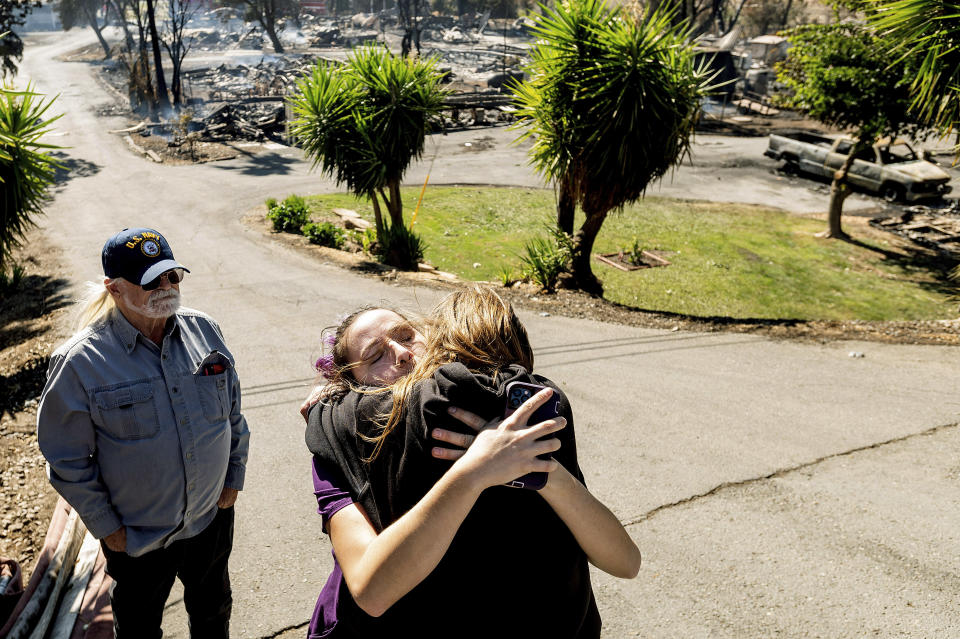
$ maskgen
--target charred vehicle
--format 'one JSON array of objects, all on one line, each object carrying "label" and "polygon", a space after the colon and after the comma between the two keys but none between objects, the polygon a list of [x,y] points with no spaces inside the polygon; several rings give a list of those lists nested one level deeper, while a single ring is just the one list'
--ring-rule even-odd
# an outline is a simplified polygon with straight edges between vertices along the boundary
[{"label": "charred vehicle", "polygon": [[[886,200],[892,202],[938,199],[950,191],[950,175],[902,140],[881,139],[877,143],[858,152],[850,169],[848,180],[855,187],[880,195]],[[807,133],[771,135],[765,155],[785,163],[785,169],[832,179],[836,171],[840,169],[855,144],[854,140],[847,138],[833,138]]]}]

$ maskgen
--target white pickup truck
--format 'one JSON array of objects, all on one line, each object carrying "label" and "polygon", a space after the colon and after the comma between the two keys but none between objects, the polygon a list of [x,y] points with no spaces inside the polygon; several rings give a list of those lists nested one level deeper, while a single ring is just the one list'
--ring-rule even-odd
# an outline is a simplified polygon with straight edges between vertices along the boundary
[{"label": "white pickup truck", "polygon": [[[854,186],[867,191],[879,194],[889,202],[905,201],[909,202],[926,199],[938,199],[950,191],[950,175],[938,166],[918,155],[906,142],[899,140],[882,139],[872,146],[859,152],[851,167],[848,180]],[[847,138],[833,138],[803,132],[789,135],[770,135],[769,145],[764,155],[785,162],[785,169],[812,174],[831,179],[836,171],[842,166],[854,144],[854,140]]]}]

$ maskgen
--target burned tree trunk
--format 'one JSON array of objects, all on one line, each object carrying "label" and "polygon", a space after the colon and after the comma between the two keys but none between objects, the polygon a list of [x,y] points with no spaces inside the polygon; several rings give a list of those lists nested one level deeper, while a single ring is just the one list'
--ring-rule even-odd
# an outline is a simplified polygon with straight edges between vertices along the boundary
[{"label": "burned tree trunk", "polygon": [[90,5],[83,3],[83,10],[89,24],[94,31],[99,42],[104,51],[106,59],[111,59],[111,54],[110,47],[102,35],[102,28],[99,24],[96,12]]},{"label": "burned tree trunk", "polygon": [[276,53],[281,54],[285,52],[276,31],[276,16],[268,14],[260,21]]},{"label": "burned tree trunk", "polygon": [[397,6],[399,21],[404,33],[401,43],[401,57],[407,57],[415,47],[418,57],[420,54],[420,31],[419,18],[420,0],[397,0]]},{"label": "burned tree trunk", "polygon": [[147,3],[148,23],[150,33],[156,76],[156,104],[162,110],[169,109],[170,105],[169,98],[167,92],[167,87],[163,71],[159,37],[157,32],[153,0],[146,0]]},{"label": "burned tree trunk", "polygon": [[135,44],[126,19],[125,10],[121,9],[116,0],[108,0],[108,6],[113,10],[124,33],[124,38],[128,52],[132,55],[135,49]]}]

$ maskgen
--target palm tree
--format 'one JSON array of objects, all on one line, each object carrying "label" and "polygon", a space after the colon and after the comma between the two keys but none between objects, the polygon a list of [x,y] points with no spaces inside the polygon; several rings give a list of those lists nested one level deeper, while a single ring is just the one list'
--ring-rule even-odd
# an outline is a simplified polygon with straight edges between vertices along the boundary
[{"label": "palm tree", "polygon": [[[883,35],[885,40],[894,44],[894,51],[903,58],[914,58],[919,62],[912,86],[914,93],[913,107],[922,121],[946,134],[952,131],[956,134],[960,123],[960,0],[872,0],[867,6],[871,9],[869,16],[871,24]],[[960,144],[956,150],[960,154]]]},{"label": "palm tree", "polygon": [[46,121],[42,119],[54,100],[44,102],[29,86],[22,93],[0,87],[0,186],[0,272],[5,272],[13,250],[22,245],[27,230],[34,225],[32,217],[42,212],[42,207],[47,199],[46,191],[54,180],[54,173],[58,163],[45,152],[58,147],[40,142],[40,138],[48,131],[47,125],[61,116]]},{"label": "palm tree", "polygon": [[[403,207],[399,188],[404,174],[412,161],[421,157],[431,120],[439,114],[446,92],[441,86],[442,75],[435,70],[435,61],[395,56],[382,46],[369,46],[355,50],[344,67],[321,61],[298,83],[299,93],[291,101],[297,119],[292,124],[292,132],[323,174],[332,177],[359,197],[368,196],[373,205],[379,244],[383,245],[386,233],[392,228],[396,232],[403,228]],[[386,209],[390,219],[389,227],[383,222],[382,208]]]},{"label": "palm tree", "polygon": [[[669,10],[656,10],[644,16],[635,16],[607,6],[604,0],[569,0],[544,9],[535,30],[538,41],[532,49],[531,80],[515,87],[519,126],[526,128],[522,137],[532,139],[531,161],[537,171],[555,184],[558,192],[558,229],[574,236],[571,276],[574,285],[591,293],[602,293],[602,285],[591,270],[590,254],[607,214],[641,198],[650,183],[660,178],[689,152],[690,139],[699,113],[699,101],[707,90],[705,72],[695,68],[692,48]],[[583,225],[573,234],[574,211],[578,205],[586,216]]]}]

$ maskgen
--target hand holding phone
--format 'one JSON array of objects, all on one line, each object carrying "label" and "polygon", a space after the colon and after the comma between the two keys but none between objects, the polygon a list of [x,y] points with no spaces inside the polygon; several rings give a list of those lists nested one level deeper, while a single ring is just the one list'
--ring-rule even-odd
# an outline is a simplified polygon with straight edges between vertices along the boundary
[{"label": "hand holding phone", "polygon": [[[540,385],[523,382],[512,382],[507,385],[506,392],[506,404],[504,412],[504,418],[509,417],[526,401],[534,395],[547,387]],[[546,402],[535,410],[527,420],[527,424],[536,424],[559,416],[559,399],[555,392]],[[524,475],[506,484],[507,486],[539,490],[546,485],[548,474],[543,472],[533,472]],[[540,459],[548,460],[553,458],[550,454],[539,455]]]},{"label": "hand holding phone", "polygon": [[[555,433],[566,426],[566,421],[559,413],[559,400],[557,395],[543,392],[549,388],[527,383],[524,389],[510,389],[514,393],[507,393],[504,411],[508,417],[488,420],[472,412],[453,406],[448,407],[447,413],[478,433],[473,435],[442,428],[433,428],[430,435],[436,440],[450,444],[456,448],[432,447],[431,454],[435,458],[462,463],[471,457],[470,466],[479,464],[476,469],[488,469],[484,474],[500,477],[485,486],[505,485],[540,490],[546,483],[550,471],[556,468],[557,462],[550,456],[561,447]],[[536,459],[535,471],[508,481],[510,476],[504,464],[524,472],[531,467],[530,460]]]}]

